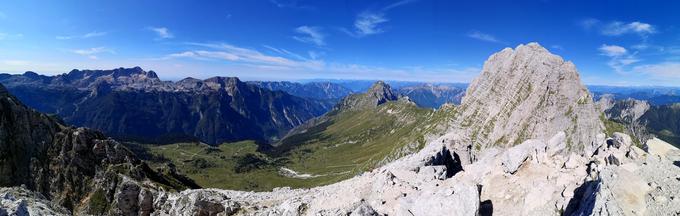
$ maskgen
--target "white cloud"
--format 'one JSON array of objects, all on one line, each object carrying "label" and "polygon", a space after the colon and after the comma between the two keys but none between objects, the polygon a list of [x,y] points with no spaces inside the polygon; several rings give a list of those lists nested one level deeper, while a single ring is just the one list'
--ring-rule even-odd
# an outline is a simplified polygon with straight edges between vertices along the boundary
[{"label": "white cloud", "polygon": [[632,33],[637,34],[644,36],[650,34],[656,33],[655,28],[651,24],[639,22],[637,21],[629,23],[626,23],[615,21],[608,24],[603,27],[601,33],[605,35],[615,36]]},{"label": "white cloud", "polygon": [[56,36],[56,39],[61,40],[80,39],[90,38],[103,36],[109,34],[106,32],[102,32],[94,31],[81,35],[62,36]]},{"label": "white cloud", "polygon": [[467,36],[471,38],[483,41],[497,43],[504,43],[492,35],[484,33],[477,31],[473,31],[467,34]]},{"label": "white cloud", "polygon": [[80,55],[85,56],[93,60],[98,59],[97,54],[104,53],[111,53],[111,54],[115,53],[114,51],[105,47],[96,47],[92,48],[86,49],[81,49],[71,50],[71,52]]},{"label": "white cloud", "polygon": [[604,44],[598,49],[601,53],[601,54],[612,57],[621,56],[626,54],[627,52],[627,50],[623,47],[615,45],[610,45]]},{"label": "white cloud", "polygon": [[636,63],[641,60],[636,57],[636,53],[629,54],[628,50],[622,46],[604,44],[597,49],[600,51],[601,55],[607,56],[611,59],[606,64],[611,67],[615,71],[619,73],[624,73],[626,67],[632,64]]},{"label": "white cloud", "polygon": [[[292,59],[280,56],[266,55],[256,50],[234,46],[229,44],[221,43],[188,43],[191,45],[204,48],[202,49],[191,50],[172,54],[166,56],[162,59],[177,58],[190,58],[202,60],[223,60],[231,62],[261,66],[275,66],[289,68],[318,68],[323,67],[324,62],[319,60],[296,59]],[[288,53],[292,55],[297,55],[282,49],[270,48],[283,53]]]},{"label": "white cloud", "polygon": [[325,44],[325,36],[322,32],[321,34],[321,28],[319,27],[301,26],[295,29],[295,33],[303,34],[303,36],[294,36],[293,38],[301,42],[314,44],[318,46],[324,46]]},{"label": "white cloud", "polygon": [[385,16],[388,11],[400,6],[417,1],[415,0],[401,0],[386,6],[377,11],[366,10],[358,14],[353,24],[353,30],[340,29],[349,35],[357,38],[377,34],[383,33],[386,31],[380,25],[385,23],[390,20]]},{"label": "white cloud", "polygon": [[366,11],[357,15],[356,19],[354,23],[354,31],[345,31],[350,35],[356,37],[362,37],[370,35],[379,34],[384,32],[384,29],[380,28],[380,24],[390,21],[385,17],[385,14],[381,12],[376,12]]},{"label": "white cloud", "polygon": [[[680,78],[680,62],[661,62],[663,63],[654,64],[642,65],[634,67],[632,71],[635,72],[644,74],[650,76],[655,79],[672,79],[676,81]],[[679,82],[674,84],[680,84]]]},{"label": "white cloud", "polygon": [[156,39],[167,39],[174,38],[174,35],[170,32],[168,28],[164,27],[148,27],[147,29],[154,32],[158,35],[158,38]]}]

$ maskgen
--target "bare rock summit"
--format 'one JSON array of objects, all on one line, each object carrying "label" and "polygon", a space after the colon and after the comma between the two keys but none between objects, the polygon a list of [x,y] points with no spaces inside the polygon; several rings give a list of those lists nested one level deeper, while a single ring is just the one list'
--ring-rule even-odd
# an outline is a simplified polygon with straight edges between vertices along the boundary
[{"label": "bare rock summit", "polygon": [[580,153],[592,153],[601,141],[596,138],[602,131],[604,127],[599,118],[599,113],[590,93],[581,82],[575,64],[551,53],[537,43],[530,43],[525,45],[519,45],[514,49],[506,48],[490,57],[485,63],[480,75],[471,83],[461,104],[461,115],[456,119],[461,127],[467,132],[471,142],[478,149],[494,146],[507,147],[517,145],[528,139],[541,139],[546,140],[562,130],[566,133],[566,149]]}]

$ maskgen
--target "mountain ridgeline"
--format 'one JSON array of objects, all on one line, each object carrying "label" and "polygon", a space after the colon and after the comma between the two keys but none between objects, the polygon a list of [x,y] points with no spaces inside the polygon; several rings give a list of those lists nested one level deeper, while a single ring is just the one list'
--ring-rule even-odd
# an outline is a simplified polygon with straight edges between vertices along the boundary
[{"label": "mountain ridgeline", "polygon": [[335,102],[354,92],[350,89],[338,84],[330,82],[320,82],[300,83],[284,81],[251,81],[247,83],[255,85],[256,86],[274,91],[283,91],[299,97],[316,99],[321,100],[327,100]]},{"label": "mountain ridgeline", "polygon": [[147,72],[138,67],[128,69],[122,68],[111,70],[74,70],[69,73],[55,76],[43,76],[30,72],[20,75],[0,75],[0,83],[6,84],[7,88],[21,100],[30,106],[47,113],[54,113],[68,123],[100,130],[111,136],[121,139],[155,143],[169,143],[195,140],[212,144],[249,139],[266,141],[275,140],[292,128],[327,111],[331,105],[314,100],[294,96],[281,91],[273,91],[245,83],[234,77],[215,77],[204,80],[188,78],[175,82],[161,81],[153,71]]}]

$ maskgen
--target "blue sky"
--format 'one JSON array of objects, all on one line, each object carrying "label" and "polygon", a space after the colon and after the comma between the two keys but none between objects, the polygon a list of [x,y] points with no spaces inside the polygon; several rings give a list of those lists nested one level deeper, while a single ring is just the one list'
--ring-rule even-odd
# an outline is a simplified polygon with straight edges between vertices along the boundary
[{"label": "blue sky", "polygon": [[177,79],[185,77],[237,76],[247,80],[292,80],[317,78],[407,80],[446,82],[468,82],[477,75],[488,56],[504,48],[535,41],[576,64],[586,84],[680,86],[680,7],[680,3],[669,1],[457,1],[431,0],[371,1],[354,0],[336,1],[268,0],[219,1],[144,1],[132,0],[110,1],[10,1],[0,1],[0,71],[14,73],[30,70],[45,74],[60,74],[75,69],[106,69],[137,66],[156,71],[163,79]]}]

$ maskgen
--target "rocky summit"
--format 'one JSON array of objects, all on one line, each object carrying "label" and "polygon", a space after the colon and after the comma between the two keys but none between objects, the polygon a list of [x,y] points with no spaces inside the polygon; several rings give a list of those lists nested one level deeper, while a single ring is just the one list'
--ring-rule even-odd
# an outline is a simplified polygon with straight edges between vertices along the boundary
[{"label": "rocky summit", "polygon": [[581,82],[575,65],[550,52],[535,42],[524,45],[519,45],[515,49],[507,48],[491,56],[485,63],[481,73],[470,85],[460,107],[461,114],[455,124],[462,127],[469,137],[469,142],[477,149],[498,146],[506,147],[519,144],[528,139],[548,139],[561,131],[565,132],[566,148],[584,154],[593,153],[599,141],[598,136],[603,130],[603,125],[599,118],[599,113],[589,92]]},{"label": "rocky summit", "polygon": [[[640,146],[635,145],[632,138],[623,131],[606,132],[598,111],[590,95],[580,82],[578,74],[573,64],[564,61],[535,42],[512,49],[505,49],[489,58],[482,72],[471,85],[461,106],[447,108],[454,109],[440,128],[446,129],[423,136],[425,144],[420,150],[338,183],[306,189],[277,188],[269,192],[252,192],[216,189],[192,189],[176,192],[157,187],[140,186],[139,180],[128,180],[123,173],[112,197],[109,192],[89,197],[103,196],[116,198],[102,212],[112,215],[377,215],[672,215],[680,214],[680,199],[677,193],[680,189],[680,150],[658,139],[651,139]],[[2,206],[9,215],[28,210],[23,203],[50,209],[50,215],[63,213],[64,209],[50,207],[46,200],[19,188],[2,188]],[[338,106],[352,108],[376,106],[393,97],[387,87],[378,82],[367,94],[358,96],[366,100],[350,100]],[[21,148],[7,144],[7,153]],[[80,152],[90,152],[89,148],[70,148]],[[150,181],[143,181],[143,185],[157,185]],[[39,123],[26,128],[41,128]]]},{"label": "rocky summit", "polygon": [[347,97],[342,100],[336,105],[335,109],[356,110],[374,107],[389,101],[394,101],[398,99],[398,95],[394,93],[389,85],[382,81],[378,81],[371,86],[368,91],[362,94],[354,94]]}]

